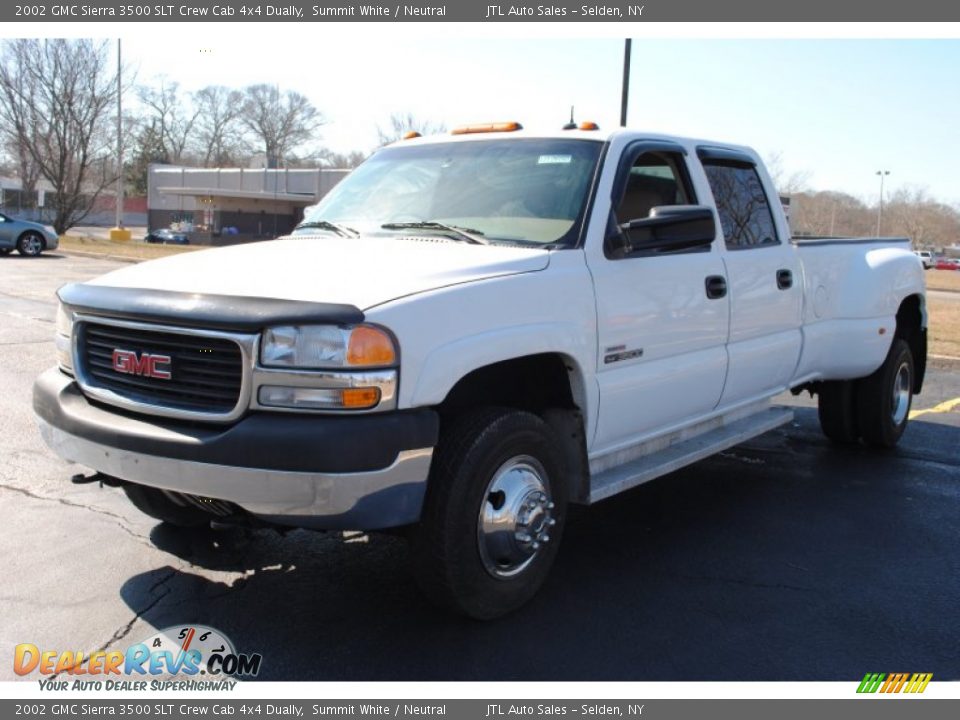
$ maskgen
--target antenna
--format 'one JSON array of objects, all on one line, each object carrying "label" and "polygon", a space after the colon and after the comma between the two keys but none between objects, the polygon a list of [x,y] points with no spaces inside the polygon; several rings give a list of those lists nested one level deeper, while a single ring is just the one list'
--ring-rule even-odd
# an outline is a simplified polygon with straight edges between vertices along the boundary
[{"label": "antenna", "polygon": [[574,106],[571,106],[570,113],[570,118],[569,122],[562,127],[563,130],[569,130],[576,129],[577,126],[574,120]]}]

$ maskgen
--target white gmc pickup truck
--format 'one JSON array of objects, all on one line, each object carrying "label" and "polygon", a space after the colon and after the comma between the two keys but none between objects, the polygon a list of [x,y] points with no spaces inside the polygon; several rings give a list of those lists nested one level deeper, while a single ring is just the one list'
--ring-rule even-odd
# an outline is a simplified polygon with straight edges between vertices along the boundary
[{"label": "white gmc pickup truck", "polygon": [[569,503],[592,504],[788,422],[793,414],[769,400],[786,389],[818,393],[821,427],[831,440],[886,448],[896,444],[907,423],[912,395],[920,391],[927,359],[924,269],[906,241],[856,238],[793,242],[776,193],[756,153],[745,147],[624,130],[602,133],[593,125],[547,134],[526,132],[515,122],[460,128],[447,137],[408,139],[380,150],[310,209],[290,238],[193,253],[136,265],[60,290],[56,341],[59,363],[35,384],[34,407],[44,439],[60,456],[98,471],[98,477],[121,487],[140,510],[169,524],[200,525],[213,520],[322,529],[406,529],[420,585],[429,598],[475,618],[493,618],[517,608],[536,593],[557,554]]}]

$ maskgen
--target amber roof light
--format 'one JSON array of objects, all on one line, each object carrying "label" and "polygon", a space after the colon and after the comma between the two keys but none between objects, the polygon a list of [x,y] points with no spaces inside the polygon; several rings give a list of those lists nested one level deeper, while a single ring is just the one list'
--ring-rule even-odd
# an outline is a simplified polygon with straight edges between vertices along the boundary
[{"label": "amber roof light", "polygon": [[484,123],[466,125],[455,128],[451,132],[452,135],[472,134],[498,132],[511,132],[523,129],[521,124],[514,121],[508,122]]}]

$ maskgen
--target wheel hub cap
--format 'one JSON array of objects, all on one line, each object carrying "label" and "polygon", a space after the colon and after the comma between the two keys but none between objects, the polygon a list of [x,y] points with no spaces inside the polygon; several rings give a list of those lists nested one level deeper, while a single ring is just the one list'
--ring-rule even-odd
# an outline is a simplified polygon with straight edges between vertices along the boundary
[{"label": "wheel hub cap", "polygon": [[909,408],[910,400],[911,386],[910,369],[908,363],[902,363],[898,369],[893,385],[892,394],[891,414],[894,424],[899,426],[905,419]]},{"label": "wheel hub cap", "polygon": [[550,540],[550,529],[556,524],[547,476],[543,467],[534,457],[522,456],[507,461],[495,472],[482,501],[478,525],[478,544],[481,558],[486,569],[493,577],[506,578],[522,572]]}]

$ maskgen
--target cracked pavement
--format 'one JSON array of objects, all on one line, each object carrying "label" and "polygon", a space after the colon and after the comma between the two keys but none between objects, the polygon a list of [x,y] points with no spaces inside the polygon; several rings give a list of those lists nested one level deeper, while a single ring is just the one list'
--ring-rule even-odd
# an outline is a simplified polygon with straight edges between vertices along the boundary
[{"label": "cracked pavement", "polygon": [[[85,469],[66,464],[45,449],[33,422],[30,400],[33,378],[53,363],[54,289],[66,282],[88,278],[120,265],[116,262],[53,253],[36,259],[0,258],[0,417],[3,455],[0,471],[0,680],[13,679],[12,648],[23,641],[58,650],[123,649],[170,625],[202,623],[222,630],[242,652],[262,652],[265,680],[855,680],[872,670],[932,671],[937,679],[960,679],[960,632],[955,621],[960,600],[960,560],[956,548],[960,519],[960,409],[924,415],[912,423],[900,447],[891,454],[831,446],[819,433],[814,407],[807,398],[783,398],[798,409],[795,423],[607,502],[572,513],[558,561],[542,592],[529,606],[501,621],[483,624],[449,617],[425,605],[414,588],[402,539],[383,535],[256,531],[234,528],[198,531],[174,530],[138,513],[119,489],[70,483],[71,476]],[[933,368],[915,408],[928,408],[960,395],[960,371]]]}]

